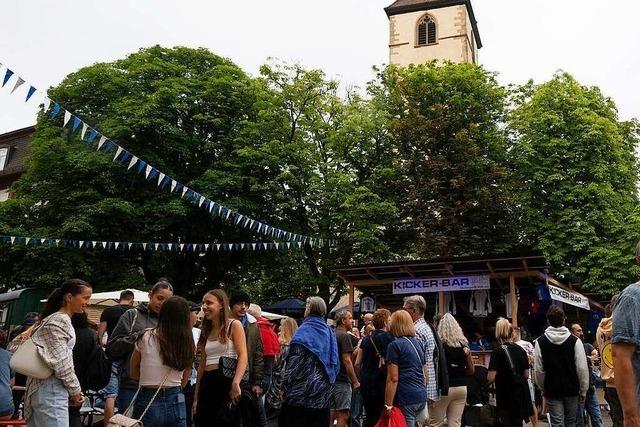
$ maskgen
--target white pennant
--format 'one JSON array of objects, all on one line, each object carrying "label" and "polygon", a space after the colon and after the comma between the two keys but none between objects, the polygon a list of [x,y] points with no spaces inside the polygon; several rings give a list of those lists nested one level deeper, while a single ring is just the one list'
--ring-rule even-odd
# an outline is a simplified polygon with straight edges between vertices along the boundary
[{"label": "white pennant", "polygon": [[71,113],[69,111],[65,110],[63,125],[64,128],[70,120],[71,116]]},{"label": "white pennant", "polygon": [[252,247],[255,252],[256,247],[256,243],[253,243],[252,246]]},{"label": "white pennant", "polygon": [[216,248],[219,252],[221,245],[221,244],[216,244]]},{"label": "white pennant", "polygon": [[244,249],[245,245],[243,242],[241,245],[241,249]]},{"label": "white pennant", "polygon": [[169,250],[172,250],[173,246],[172,242],[171,244],[170,242],[168,245]]},{"label": "white pennant", "polygon": [[10,93],[13,94],[16,90],[19,87],[26,82],[20,77],[19,76],[12,90]]},{"label": "white pennant", "polygon": [[116,149],[116,153],[113,160],[114,161],[118,158],[121,153],[122,153],[123,149],[121,146],[118,146],[117,151]]},{"label": "white pennant", "polygon": [[212,213],[214,205],[214,204],[212,201],[209,205],[209,212]]},{"label": "white pennant", "polygon": [[14,236],[10,237],[11,243],[13,245],[15,241],[16,237],[12,237]]},{"label": "white pennant", "polygon": [[85,243],[83,242],[85,241],[80,241],[79,244],[80,249],[83,245]]},{"label": "white pennant", "polygon": [[94,242],[93,240],[92,245],[94,248],[97,246],[97,242],[95,241]]},{"label": "white pennant", "polygon": [[153,166],[147,165],[145,171],[145,178],[148,179],[151,172],[153,168],[151,167]]},{"label": "white pennant", "polygon": [[210,244],[206,244],[204,245],[205,247],[205,251],[208,251],[210,246]]},{"label": "white pennant", "polygon": [[44,244],[46,240],[47,239],[41,238],[40,240],[41,244]]},{"label": "white pennant", "polygon": [[146,250],[147,243],[142,243],[143,249]]},{"label": "white pennant", "polygon": [[161,172],[159,174],[158,182],[158,186],[160,186],[165,177],[165,174]]},{"label": "white pennant", "polygon": [[172,179],[171,184],[171,192],[175,192],[174,191],[176,187],[177,182],[176,181]]},{"label": "white pennant", "polygon": [[100,150],[103,145],[107,140],[107,136],[106,138],[103,134],[100,139],[97,148],[97,150]]},{"label": "white pennant", "polygon": [[106,249],[107,243],[108,242],[101,242],[102,244],[103,249]]},{"label": "white pennant", "polygon": [[250,222],[250,224],[249,228],[252,228],[255,222],[256,221],[252,219]]},{"label": "white pennant", "polygon": [[85,136],[86,133],[88,129],[88,125],[87,124],[83,122],[83,126],[81,132],[81,139],[84,140]]},{"label": "white pennant", "polygon": [[183,188],[181,197],[184,197],[186,193],[189,189],[188,187],[184,186]]},{"label": "white pennant", "polygon": [[228,209],[227,214],[225,218],[225,220],[228,220],[232,213],[232,212],[233,211],[229,210]]},{"label": "white pennant", "polygon": [[242,215],[238,215],[236,222],[236,226],[237,225],[242,221],[243,217]]},{"label": "white pennant", "polygon": [[289,242],[286,243],[288,249],[292,248],[291,247],[291,243]]},{"label": "white pennant", "polygon": [[263,249],[266,250],[267,248],[267,244],[266,243],[262,243]]},{"label": "white pennant", "polygon": [[59,246],[60,240],[61,239],[55,239],[55,246]]},{"label": "white pennant", "polygon": [[155,245],[155,250],[158,251],[159,245],[157,242]]},{"label": "white pennant", "polygon": [[25,245],[28,245],[31,240],[31,238],[25,238]]},{"label": "white pennant", "polygon": [[200,196],[199,203],[199,205],[197,206],[201,207],[205,200],[205,197],[204,196]]},{"label": "white pennant", "polygon": [[128,169],[130,169],[137,163],[139,159],[135,156],[132,156],[132,157],[128,166]]},{"label": "white pennant", "polygon": [[44,112],[48,111],[50,107],[51,100],[48,97],[44,96],[43,101]]},{"label": "white pennant", "polygon": [[297,243],[298,248],[301,248],[302,247],[302,243],[300,242]]},{"label": "white pennant", "polygon": [[228,250],[232,250],[233,245],[231,244],[227,244],[227,246]]},{"label": "white pennant", "polygon": [[179,245],[180,247],[180,251],[183,251],[185,246],[185,244],[181,244]]}]

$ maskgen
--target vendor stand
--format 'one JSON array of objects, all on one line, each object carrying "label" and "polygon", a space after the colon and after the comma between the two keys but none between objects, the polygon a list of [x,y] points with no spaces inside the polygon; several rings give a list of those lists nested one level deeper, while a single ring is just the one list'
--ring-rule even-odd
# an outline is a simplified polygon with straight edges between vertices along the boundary
[{"label": "vendor stand", "polygon": [[[589,310],[603,310],[603,306],[598,302],[579,293],[570,285],[565,285],[548,274],[548,266],[544,255],[534,253],[476,257],[466,257],[412,260],[385,263],[344,266],[333,270],[347,284],[349,305],[353,309],[356,290],[374,298],[376,308],[382,307],[394,310],[402,307],[404,297],[414,294],[422,294],[427,302],[426,319],[430,320],[432,315],[450,312],[457,318],[470,342],[481,336],[491,340],[493,326],[498,317],[508,317],[514,326],[524,325],[531,332],[531,336],[537,336],[546,328],[545,316],[547,308],[555,301],[583,308],[588,312],[566,309],[568,320],[585,322]],[[487,367],[490,348],[473,351],[475,361]]]}]

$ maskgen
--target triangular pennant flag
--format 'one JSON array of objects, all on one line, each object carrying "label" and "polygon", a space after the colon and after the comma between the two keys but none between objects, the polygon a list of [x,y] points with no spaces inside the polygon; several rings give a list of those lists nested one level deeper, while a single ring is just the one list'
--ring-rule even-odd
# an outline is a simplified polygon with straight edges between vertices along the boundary
[{"label": "triangular pennant flag", "polygon": [[210,244],[204,244],[205,251],[208,251],[210,246]]},{"label": "triangular pennant flag", "polygon": [[266,250],[267,248],[267,244],[266,243],[262,243],[263,249]]},{"label": "triangular pennant flag", "polygon": [[81,139],[84,140],[85,136],[86,133],[88,129],[88,125],[85,123],[83,123],[83,125],[81,133]]},{"label": "triangular pennant flag", "polygon": [[217,250],[219,251],[221,246],[223,246],[221,244],[217,244],[215,245]]},{"label": "triangular pennant flag", "polygon": [[165,177],[165,174],[161,172],[159,174],[158,183],[158,187],[161,184]]},{"label": "triangular pennant flag", "polygon": [[25,245],[28,245],[30,243],[31,239],[32,238],[25,238]]},{"label": "triangular pennant flag", "polygon": [[252,246],[252,248],[255,252],[256,247],[256,243],[253,243]]},{"label": "triangular pennant flag", "polygon": [[65,127],[71,118],[72,116],[70,112],[66,110],[65,111],[64,116],[63,127]]},{"label": "triangular pennant flag", "polygon": [[101,241],[103,249],[106,249],[107,245],[107,243],[103,241],[102,243]]},{"label": "triangular pennant flag", "polygon": [[180,244],[179,247],[180,247],[180,251],[183,251],[185,246],[185,244]]},{"label": "triangular pennant flag", "polygon": [[25,102],[28,102],[29,100],[36,91],[36,88],[32,86],[30,86],[26,97]]},{"label": "triangular pennant flag", "polygon": [[84,243],[84,241],[79,241],[79,247],[82,247]]},{"label": "triangular pennant flag", "polygon": [[209,205],[208,209],[211,214],[213,210],[217,205],[215,202],[211,202]]},{"label": "triangular pennant flag", "polygon": [[51,100],[47,97],[45,96],[43,99],[43,110],[44,112],[48,111],[50,106]]},{"label": "triangular pennant flag", "polygon": [[98,242],[94,241],[93,240],[92,244],[94,248],[96,247]]},{"label": "triangular pennant flag", "polygon": [[292,248],[291,247],[291,243],[289,242],[286,243],[288,249]]},{"label": "triangular pennant flag", "polygon": [[10,239],[12,246],[15,242],[16,237],[12,236],[11,235]]},{"label": "triangular pennant flag", "polygon": [[168,245],[169,250],[171,251],[173,249],[173,245],[174,244],[170,243]]},{"label": "triangular pennant flag", "polygon": [[146,250],[147,243],[142,243],[143,250],[147,251]]},{"label": "triangular pennant flag", "polygon": [[59,246],[60,242],[60,239],[55,239],[55,246]]},{"label": "triangular pennant flag", "polygon": [[92,129],[90,133],[89,134],[87,141],[88,144],[91,144],[96,137],[97,137],[98,133],[95,129]]},{"label": "triangular pennant flag", "polygon": [[21,77],[20,78],[19,76],[13,88],[10,93],[13,94],[16,90],[19,87],[26,82]]},{"label": "triangular pennant flag", "polygon": [[41,238],[40,240],[41,244],[44,244],[47,239]]},{"label": "triangular pennant flag", "polygon": [[51,119],[55,118],[60,111],[61,110],[61,106],[59,104],[55,103],[54,102],[54,106],[52,110],[51,115],[50,114]]},{"label": "triangular pennant flag", "polygon": [[228,244],[226,245],[228,250],[231,251],[233,248],[233,244]]},{"label": "triangular pennant flag", "polygon": [[228,220],[232,213],[232,211],[231,210],[227,210],[227,214],[226,215],[225,220]]},{"label": "triangular pennant flag", "polygon": [[159,244],[157,242],[155,245],[155,249],[157,252],[159,248]]},{"label": "triangular pennant flag", "polygon": [[107,140],[107,136],[106,138],[104,135],[102,135],[98,143],[97,150],[100,150],[103,145]]},{"label": "triangular pennant flag", "polygon": [[118,157],[119,157],[123,150],[124,149],[120,146],[118,146],[116,153],[113,159],[114,162]]},{"label": "triangular pennant flag", "polygon": [[205,197],[204,196],[200,196],[199,201],[199,202],[198,206],[201,207],[205,200]]},{"label": "triangular pennant flag", "polygon": [[131,169],[138,161],[139,160],[136,156],[132,156],[132,157],[129,164],[127,169]]},{"label": "triangular pennant flag", "polygon": [[148,179],[151,172],[153,168],[152,166],[148,165],[147,165],[145,169],[145,178]]},{"label": "triangular pennant flag", "polygon": [[177,182],[176,181],[172,179],[171,182],[171,192],[173,193],[176,187]]},{"label": "triangular pennant flag", "polygon": [[240,243],[240,248],[243,249],[244,249],[245,245],[243,242],[241,245]]},{"label": "triangular pennant flag", "polygon": [[8,69],[7,68],[5,75],[2,85],[3,88],[14,73],[12,70]]},{"label": "triangular pennant flag", "polygon": [[72,127],[72,133],[76,133],[75,132],[79,126],[82,122],[80,118],[76,117],[74,117],[74,119]]},{"label": "triangular pennant flag", "polygon": [[184,186],[182,190],[182,194],[181,196],[183,199],[185,195],[189,189],[188,187]]}]

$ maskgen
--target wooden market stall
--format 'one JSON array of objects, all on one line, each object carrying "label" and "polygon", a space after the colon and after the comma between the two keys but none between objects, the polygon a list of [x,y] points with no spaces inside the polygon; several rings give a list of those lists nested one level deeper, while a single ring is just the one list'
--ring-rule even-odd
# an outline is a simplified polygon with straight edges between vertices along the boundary
[{"label": "wooden market stall", "polygon": [[[422,294],[427,301],[428,308],[427,317],[435,313],[443,314],[448,311],[473,323],[482,323],[481,317],[485,317],[486,329],[499,316],[510,318],[514,326],[530,321],[532,311],[536,308],[535,292],[544,289],[548,296],[548,305],[554,300],[585,309],[580,316],[592,310],[603,310],[602,304],[579,293],[577,286],[564,284],[548,274],[548,265],[544,256],[539,253],[530,253],[475,257],[462,257],[410,260],[371,264],[353,265],[335,268],[336,275],[346,282],[348,290],[349,306],[353,308],[356,291],[374,299],[377,306],[394,310],[402,307],[404,297],[414,294]],[[484,291],[495,309],[492,314],[479,316],[464,303],[478,290]],[[568,316],[575,312],[567,308]],[[539,324],[545,321],[543,312]]]}]

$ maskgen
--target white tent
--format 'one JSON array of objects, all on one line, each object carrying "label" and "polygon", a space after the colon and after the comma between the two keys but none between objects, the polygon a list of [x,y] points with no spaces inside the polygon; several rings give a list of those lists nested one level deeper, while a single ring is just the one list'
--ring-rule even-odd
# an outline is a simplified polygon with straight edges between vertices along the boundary
[{"label": "white tent", "polygon": [[[111,291],[105,292],[93,293],[89,303],[91,305],[105,305],[109,306],[117,304],[120,297],[120,293],[126,290],[131,290],[134,294],[134,306],[141,302],[149,302],[148,291],[144,291],[135,289],[123,289],[121,290]],[[40,301],[45,303],[46,299]]]},{"label": "white tent", "polygon": [[277,314],[264,311],[262,311],[262,317],[266,318],[268,320],[280,320],[285,318],[288,316],[285,316]]}]

